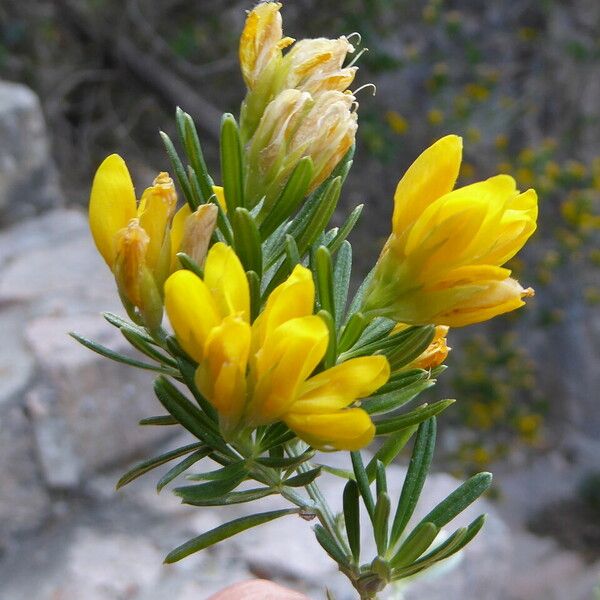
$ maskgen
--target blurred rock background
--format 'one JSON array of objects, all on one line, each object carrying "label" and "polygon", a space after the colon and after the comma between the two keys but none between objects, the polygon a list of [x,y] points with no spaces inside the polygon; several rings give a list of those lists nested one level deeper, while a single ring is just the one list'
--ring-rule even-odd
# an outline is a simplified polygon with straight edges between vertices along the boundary
[{"label": "blurred rock background", "polygon": [[[125,157],[140,188],[168,165],[156,131],[174,134],[173,107],[180,104],[199,124],[208,161],[218,175],[216,134],[220,111],[236,111],[244,91],[235,55],[247,1],[189,2],[178,0],[4,0],[0,1],[0,447],[0,600],[82,600],[204,598],[229,582],[253,575],[275,578],[319,598],[324,579],[344,598],[350,597],[323,563],[303,521],[257,531],[177,567],[161,567],[161,556],[184,537],[219,523],[220,513],[182,509],[167,493],[156,499],[151,480],[116,494],[112,488],[123,468],[169,440],[134,424],[158,410],[151,392],[151,375],[111,363],[76,345],[64,332],[75,330],[119,350],[126,345],[98,313],[107,309],[120,313],[112,279],[92,245],[84,212],[93,171],[106,154],[116,151]],[[461,476],[486,467],[497,473],[495,495],[487,500],[490,525],[459,565],[448,565],[444,583],[433,577],[405,590],[406,597],[587,600],[600,580],[600,412],[598,405],[600,342],[600,249],[600,4],[595,0],[516,0],[512,2],[373,0],[289,0],[283,4],[286,33],[294,37],[360,33],[365,52],[357,85],[374,82],[377,96],[367,87],[359,92],[360,122],[357,157],[337,220],[359,201],[366,204],[362,225],[354,235],[361,274],[369,270],[388,232],[394,186],[406,166],[433,140],[451,131],[464,135],[466,152],[461,179],[464,184],[504,171],[513,174],[521,188],[533,186],[540,192],[540,228],[523,257],[511,265],[522,281],[535,287],[538,295],[529,308],[486,325],[451,332],[450,369],[429,395],[458,397],[457,407],[445,415],[437,469]],[[456,484],[450,475],[440,473],[432,479],[429,503]],[[277,539],[296,540],[292,548],[266,549]],[[266,547],[257,558],[256,544]]]}]

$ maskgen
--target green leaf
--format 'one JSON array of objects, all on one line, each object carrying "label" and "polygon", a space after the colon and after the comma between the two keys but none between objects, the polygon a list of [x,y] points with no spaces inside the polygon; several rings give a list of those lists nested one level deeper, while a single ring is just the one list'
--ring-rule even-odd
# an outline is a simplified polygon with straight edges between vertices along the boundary
[{"label": "green leaf", "polygon": [[234,117],[229,112],[223,115],[221,126],[221,141],[220,145],[221,171],[227,210],[229,214],[234,214],[235,209],[239,207],[244,207],[243,186],[244,181],[242,151],[238,127]]},{"label": "green leaf", "polygon": [[260,227],[260,233],[263,240],[267,239],[296,209],[300,204],[306,195],[314,170],[312,159],[307,156],[299,161],[287,182],[280,196],[265,215]]},{"label": "green leaf", "polygon": [[384,556],[387,549],[388,539],[388,523],[390,511],[390,498],[386,491],[377,496],[377,501],[375,506],[373,522],[373,530],[376,544],[379,556]]},{"label": "green leaf", "polygon": [[147,332],[144,328],[136,325],[110,312],[104,312],[102,314],[106,321],[121,330],[125,329],[136,334],[149,344],[157,345],[155,341]]},{"label": "green leaf", "polygon": [[281,445],[293,439],[295,436],[294,432],[290,430],[283,422],[279,422],[269,427],[269,428],[260,443],[260,447],[263,452]]},{"label": "green leaf", "polygon": [[200,484],[175,488],[173,491],[176,495],[182,498],[182,502],[193,505],[204,500],[213,499],[225,495],[233,490],[247,478],[247,472],[238,470],[226,477],[216,479]]},{"label": "green leaf", "polygon": [[400,537],[414,512],[430,467],[435,447],[437,426],[435,418],[430,418],[419,426],[411,458],[402,489],[392,528],[391,540],[394,545]]},{"label": "green leaf", "polygon": [[211,430],[216,433],[218,432],[218,413],[214,408],[204,397],[196,387],[195,380],[196,365],[181,357],[178,361],[178,367],[184,382],[193,395],[199,406],[208,419],[208,425]]},{"label": "green leaf", "polygon": [[232,212],[233,216],[232,222],[234,235],[236,253],[239,256],[246,271],[254,271],[260,277],[262,276],[263,264],[261,242],[259,232],[256,224],[249,211],[242,207],[238,207]]},{"label": "green leaf", "polygon": [[167,472],[159,481],[156,487],[158,493],[167,485],[174,480],[174,479],[196,463],[210,454],[210,449],[203,447],[181,461]]},{"label": "green leaf", "polygon": [[159,133],[164,145],[177,180],[183,192],[184,196],[192,211],[196,210],[200,203],[200,199],[195,197],[184,167],[172,142],[167,134],[161,131]]},{"label": "green leaf", "polygon": [[165,559],[165,563],[170,564],[178,561],[192,554],[233,536],[246,530],[266,523],[284,516],[297,513],[299,509],[285,509],[246,516],[231,521],[188,541],[171,552]]},{"label": "green leaf", "polygon": [[367,275],[359,287],[359,288],[354,296],[352,301],[348,310],[348,314],[349,316],[360,311],[361,306],[364,298],[374,276],[375,272],[375,268],[374,266]]},{"label": "green leaf", "polygon": [[416,327],[411,331],[411,335],[406,337],[396,348],[390,347],[385,353],[393,370],[399,369],[409,364],[423,353],[428,347],[434,338],[435,330],[434,326]]},{"label": "green leaf", "polygon": [[148,472],[176,458],[178,458],[203,447],[203,445],[198,443],[193,443],[170,451],[144,461],[138,464],[124,474],[119,480],[116,486],[117,490]]},{"label": "green leaf", "polygon": [[335,210],[341,190],[341,180],[339,177],[332,180],[324,190],[322,194],[317,194],[316,198],[319,199],[315,203],[310,205],[311,209],[304,217],[300,215],[292,222],[288,231],[296,240],[300,255],[303,256],[310,247],[319,237],[323,232]]},{"label": "green leaf", "polygon": [[405,429],[389,436],[375,454],[367,466],[366,470],[369,482],[375,481],[377,471],[377,463],[380,462],[385,466],[389,465],[396,457],[405,446],[408,441],[417,429],[417,426]]},{"label": "green leaf", "polygon": [[359,451],[355,451],[350,453],[354,473],[358,488],[370,518],[373,520],[375,506],[372,494],[370,489],[368,477],[362,460],[362,457]]},{"label": "green leaf", "polygon": [[423,521],[428,521],[433,523],[440,528],[444,526],[459,514],[479,497],[490,487],[492,480],[492,474],[488,472],[483,472],[473,476],[460,486],[423,518]]},{"label": "green leaf", "polygon": [[413,400],[421,393],[425,390],[435,385],[435,381],[421,381],[397,391],[389,392],[385,394],[379,394],[363,401],[361,405],[364,410],[371,415],[388,413],[401,407]]},{"label": "green leaf", "polygon": [[329,252],[325,246],[320,246],[315,253],[315,265],[314,272],[316,283],[318,301],[321,308],[328,312],[335,319],[334,285],[333,284],[333,268],[331,256]]},{"label": "green leaf", "polygon": [[260,312],[261,304],[260,279],[257,273],[253,271],[246,271],[246,275],[248,282],[250,294],[250,301],[251,323],[255,320]]},{"label": "green leaf", "polygon": [[201,279],[204,279],[204,274],[203,270],[198,263],[185,253],[183,252],[178,252],[176,255],[180,263],[183,268],[190,271],[196,275]]},{"label": "green leaf", "polygon": [[169,375],[177,375],[173,370],[155,365],[142,362],[119,353],[108,348],[81,335],[74,332],[69,332],[69,335],[79,343],[98,354],[117,362],[138,368],[152,371]]},{"label": "green leaf", "polygon": [[358,564],[360,559],[360,524],[359,501],[359,492],[358,487],[355,481],[351,480],[344,486],[343,499],[343,509],[345,526],[350,547],[355,562]]},{"label": "green leaf", "polygon": [[321,467],[317,467],[301,473],[293,477],[286,479],[282,484],[289,487],[304,487],[308,485],[314,481],[321,473]]},{"label": "green leaf", "polygon": [[138,424],[142,426],[161,426],[178,425],[179,423],[175,418],[170,415],[161,415],[157,416],[154,416],[141,419]]},{"label": "green leaf", "polygon": [[347,322],[346,325],[342,328],[339,339],[338,350],[340,353],[344,353],[356,343],[364,331],[367,324],[367,320],[362,313],[354,313]]},{"label": "green leaf", "polygon": [[268,487],[263,487],[259,488],[254,488],[241,491],[230,492],[226,494],[212,498],[197,499],[192,502],[187,502],[187,504],[198,507],[211,506],[227,506],[245,503],[254,501],[276,493],[276,489]]},{"label": "green leaf", "polygon": [[355,480],[354,473],[348,470],[334,467],[327,465],[320,464],[319,466],[321,466],[323,471],[340,478],[348,480]]},{"label": "green leaf", "polygon": [[352,231],[357,223],[361,215],[363,208],[363,204],[356,206],[342,226],[341,226],[333,239],[329,242],[328,247],[332,255],[338,250]]},{"label": "green leaf", "polygon": [[334,365],[337,353],[336,348],[336,335],[335,324],[332,316],[327,310],[319,310],[318,315],[325,323],[327,326],[329,334],[327,350],[324,359],[324,367],[329,368]]},{"label": "green leaf", "polygon": [[454,403],[454,400],[442,400],[430,405],[425,404],[410,412],[400,416],[382,420],[375,423],[376,427],[376,435],[383,435],[395,432],[418,424],[440,413]]},{"label": "green leaf", "polygon": [[245,463],[242,461],[226,465],[222,468],[216,470],[203,473],[191,474],[187,476],[187,479],[191,481],[210,481],[230,479],[247,471]]},{"label": "green leaf", "polygon": [[191,433],[211,447],[219,450],[230,457],[232,453],[224,441],[213,431],[214,423],[201,411],[195,406],[176,388],[165,378],[161,376],[154,381],[154,387],[157,397],[166,410],[184,426]]},{"label": "green leaf", "polygon": [[412,369],[407,371],[402,372],[392,375],[388,382],[378,389],[377,394],[383,394],[395,391],[409,386],[419,381],[430,379],[430,372],[422,369]]},{"label": "green leaf", "polygon": [[185,147],[187,156],[191,164],[198,186],[200,190],[203,203],[207,203],[213,194],[212,186],[213,182],[208,172],[198,135],[195,125],[191,116],[182,111],[183,121],[183,136],[182,141]]},{"label": "green leaf", "polygon": [[337,564],[345,567],[349,566],[347,557],[337,543],[324,527],[319,524],[314,526],[314,530],[317,540],[321,546],[326,552]]},{"label": "green leaf", "polygon": [[357,343],[353,348],[355,349],[369,346],[370,345],[383,339],[389,339],[390,334],[396,323],[389,319],[382,317],[377,317],[370,322],[362,334]]},{"label": "green leaf", "polygon": [[439,528],[434,524],[430,522],[425,522],[417,525],[390,561],[392,568],[402,568],[410,565],[420,557],[432,544],[439,532]]},{"label": "green leaf", "polygon": [[171,357],[157,350],[156,346],[147,342],[145,338],[128,328],[121,328],[121,333],[130,344],[139,351],[147,356],[163,365],[176,368],[177,364]]},{"label": "green leaf", "polygon": [[352,270],[352,247],[348,242],[344,241],[341,246],[337,255],[333,275],[333,300],[336,329],[340,330],[346,306]]},{"label": "green leaf", "polygon": [[376,495],[378,496],[382,493],[388,491],[387,484],[387,479],[386,475],[385,466],[380,460],[377,460],[376,467]]}]

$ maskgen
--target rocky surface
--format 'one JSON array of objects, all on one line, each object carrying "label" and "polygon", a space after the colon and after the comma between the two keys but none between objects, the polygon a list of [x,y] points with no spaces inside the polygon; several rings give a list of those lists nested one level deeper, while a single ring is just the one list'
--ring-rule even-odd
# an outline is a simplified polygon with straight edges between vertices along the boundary
[{"label": "rocky surface", "polygon": [[43,114],[38,97],[27,87],[19,84],[0,81],[0,224],[10,223],[61,203],[61,195],[58,188],[57,175],[51,158]]}]

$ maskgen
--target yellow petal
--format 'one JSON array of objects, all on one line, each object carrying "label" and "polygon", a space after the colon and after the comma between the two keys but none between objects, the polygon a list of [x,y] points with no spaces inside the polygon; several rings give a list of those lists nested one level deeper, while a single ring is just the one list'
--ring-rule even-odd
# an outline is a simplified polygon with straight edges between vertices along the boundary
[{"label": "yellow petal", "polygon": [[105,159],[96,172],[92,186],[89,208],[89,218],[92,235],[98,250],[108,265],[112,268],[116,256],[115,235],[118,231],[127,226],[130,220],[136,216],[136,201],[134,188],[129,172],[123,159],[118,154],[113,154]]},{"label": "yellow petal", "polygon": [[267,337],[264,345],[256,354],[251,373],[255,383],[251,409],[251,420],[257,425],[271,422],[281,417],[296,400],[300,385],[313,371],[324,356],[328,343],[328,330],[321,318],[313,315],[289,320],[282,324]]},{"label": "yellow petal", "polygon": [[215,194],[217,201],[219,205],[226,214],[227,208],[224,193],[224,188],[221,186],[212,185],[212,189],[214,194]]},{"label": "yellow petal", "polygon": [[238,317],[232,316],[227,318],[218,326],[212,329],[208,336],[205,346],[205,358],[197,370],[195,380],[199,390],[216,409],[227,429],[232,429],[237,425],[245,407],[246,397],[246,370],[250,345],[250,325]]},{"label": "yellow petal", "polygon": [[249,320],[250,304],[249,287],[245,272],[239,259],[232,248],[223,243],[219,242],[212,246],[207,256],[205,266],[205,276],[204,280],[214,299],[222,318],[234,314],[239,314],[247,321]]},{"label": "yellow petal", "polygon": [[408,228],[425,209],[432,202],[452,190],[459,172],[462,155],[462,139],[454,134],[442,138],[432,145],[419,156],[407,171],[398,184],[394,198],[393,231],[397,234]]},{"label": "yellow petal", "polygon": [[278,286],[270,295],[263,311],[255,321],[253,327],[253,343],[255,351],[263,345],[266,338],[278,327],[285,322],[295,318],[307,316],[313,314],[315,291],[311,271],[298,264],[286,281]]},{"label": "yellow petal", "polygon": [[154,188],[150,187],[145,190],[140,201],[139,219],[141,227],[145,230],[149,237],[149,243],[146,261],[149,268],[154,271],[158,263],[161,253],[167,232],[167,228],[171,219],[173,207],[164,194],[160,193]]},{"label": "yellow petal", "polygon": [[176,255],[180,250],[185,230],[185,223],[187,219],[191,214],[191,209],[188,203],[185,203],[176,213],[172,222],[170,235],[171,257],[171,272],[175,271],[179,266],[179,262]]},{"label": "yellow petal", "polygon": [[354,358],[324,371],[310,378],[302,385],[298,400],[290,407],[290,412],[306,414],[332,412],[332,410],[344,408],[361,398],[367,397],[379,388],[388,380],[390,373],[389,363],[384,356],[374,356]]},{"label": "yellow petal", "polygon": [[208,288],[202,280],[188,270],[181,270],[176,272],[168,278],[165,284],[165,307],[178,342],[187,353],[198,362],[201,362],[204,356],[204,345],[211,330],[221,322],[218,309]]},{"label": "yellow petal", "polygon": [[301,414],[289,413],[284,416],[285,423],[302,439],[315,448],[325,450],[335,449],[353,451],[367,446],[373,439],[375,432],[375,428],[368,414],[363,409],[353,408],[326,414]]}]

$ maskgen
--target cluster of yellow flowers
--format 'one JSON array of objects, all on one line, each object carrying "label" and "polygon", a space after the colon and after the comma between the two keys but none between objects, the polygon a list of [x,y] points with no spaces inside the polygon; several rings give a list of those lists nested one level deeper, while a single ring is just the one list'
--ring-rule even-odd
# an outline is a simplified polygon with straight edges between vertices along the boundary
[{"label": "cluster of yellow flowers", "polygon": [[[228,213],[223,189],[213,185],[211,201],[193,209],[186,204],[176,212],[177,195],[171,177],[162,172],[137,203],[132,181],[123,159],[113,154],[103,162],[95,176],[90,201],[90,225],[96,245],[114,274],[122,301],[132,319],[160,340],[164,306],[179,346],[196,365],[195,386],[218,413],[221,433],[228,442],[253,429],[281,421],[314,448],[355,450],[368,444],[376,432],[370,416],[359,404],[389,380],[391,367],[384,354],[354,357],[325,368],[323,359],[336,333],[316,311],[314,273],[299,260],[284,281],[263,296],[253,318],[249,278],[236,251],[216,234],[218,212]],[[432,345],[409,366],[426,370],[440,364],[448,353],[445,336],[449,327],[471,324],[520,307],[533,290],[523,289],[502,265],[517,253],[536,228],[537,200],[534,190],[519,193],[512,178],[503,174],[453,191],[460,167],[462,142],[457,136],[445,136],[422,154],[401,179],[396,192],[391,235],[382,252],[360,307],[365,324],[379,316],[398,322],[395,333],[411,325],[438,325]],[[321,186],[353,145],[357,125],[356,100],[348,88],[355,76],[356,66],[343,66],[348,53],[355,51],[347,38],[294,41],[282,35],[280,3],[264,2],[249,13],[240,43],[241,68],[248,90],[242,108],[240,128],[244,159],[243,184],[245,203],[259,223],[276,208],[281,192],[300,160],[310,158],[313,168],[307,194]],[[196,266],[184,269],[177,255],[182,251]]]}]

